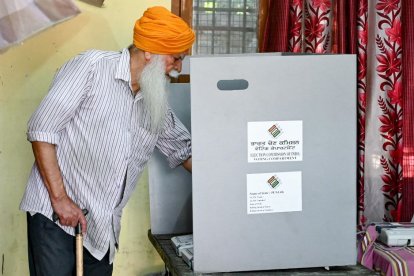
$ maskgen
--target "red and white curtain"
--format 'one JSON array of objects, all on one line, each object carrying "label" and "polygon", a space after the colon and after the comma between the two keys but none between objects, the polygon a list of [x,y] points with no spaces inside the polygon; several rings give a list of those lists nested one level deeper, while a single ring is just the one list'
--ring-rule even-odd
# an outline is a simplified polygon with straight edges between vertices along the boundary
[{"label": "red and white curtain", "polygon": [[410,221],[414,213],[414,137],[413,133],[414,77],[414,23],[412,19],[414,15],[414,1],[410,0],[280,0],[268,2],[268,15],[260,52],[330,53],[356,54],[358,63],[357,87],[355,92],[358,96],[358,148],[356,153],[358,160],[358,222],[361,226],[368,222],[389,221]]}]

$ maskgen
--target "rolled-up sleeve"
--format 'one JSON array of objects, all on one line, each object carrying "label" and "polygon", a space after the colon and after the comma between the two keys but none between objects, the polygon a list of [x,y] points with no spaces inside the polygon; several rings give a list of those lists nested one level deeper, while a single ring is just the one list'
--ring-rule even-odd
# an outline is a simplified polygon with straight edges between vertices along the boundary
[{"label": "rolled-up sleeve", "polygon": [[186,160],[191,157],[191,137],[189,132],[179,119],[176,116],[169,108],[167,115],[164,130],[160,134],[158,138],[157,145],[158,149],[166,156],[170,167],[174,168],[182,164]]},{"label": "rolled-up sleeve", "polygon": [[71,119],[74,115],[76,110],[80,105],[90,89],[91,84],[93,77],[93,66],[88,57],[87,52],[75,57],[62,66],[55,76],[48,93],[30,119],[28,123],[27,139],[32,142],[39,141],[50,143],[55,145],[59,144],[59,133]]}]

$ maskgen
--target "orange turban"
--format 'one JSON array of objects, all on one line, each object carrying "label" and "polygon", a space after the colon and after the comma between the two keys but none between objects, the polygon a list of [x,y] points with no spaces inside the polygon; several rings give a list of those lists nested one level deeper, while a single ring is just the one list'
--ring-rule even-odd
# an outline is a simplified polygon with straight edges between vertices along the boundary
[{"label": "orange turban", "polygon": [[133,38],[135,46],[140,49],[146,51],[156,54],[178,54],[183,52],[190,48],[194,41],[195,37],[193,30],[188,26],[186,22],[163,7],[153,7],[146,10],[142,17],[136,21],[134,28],[134,34]]}]

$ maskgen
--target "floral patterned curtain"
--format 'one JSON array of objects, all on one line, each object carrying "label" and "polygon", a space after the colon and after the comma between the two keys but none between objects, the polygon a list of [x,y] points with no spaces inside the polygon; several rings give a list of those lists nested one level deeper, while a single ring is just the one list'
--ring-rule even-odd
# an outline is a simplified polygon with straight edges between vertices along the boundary
[{"label": "floral patterned curtain", "polygon": [[[364,27],[360,32],[361,43],[365,43],[364,57],[367,61],[367,78],[370,82],[365,82],[365,96],[361,99],[366,102],[365,137],[364,203],[360,207],[360,216],[361,222],[370,221],[401,221],[402,171],[402,124],[401,89],[402,69],[401,64],[402,56],[401,33],[401,1],[379,0],[381,1],[369,1],[368,10],[363,12],[372,20],[362,22]],[[371,61],[366,57],[372,57]]]},{"label": "floral patterned curtain", "polygon": [[[339,53],[356,54],[358,63],[357,87],[358,103],[358,189],[358,224],[363,225],[368,222],[387,221],[410,221],[413,214],[413,177],[414,157],[413,148],[404,147],[407,141],[403,145],[403,131],[413,146],[412,120],[403,125],[403,100],[405,94],[412,93],[403,82],[403,53],[404,47],[402,33],[402,8],[414,5],[405,0],[290,0],[288,4],[289,14],[289,23],[286,29],[280,30],[284,26],[271,25],[268,18],[266,27],[268,31],[263,40],[261,52],[284,51],[299,53]],[[271,49],[269,41],[279,40],[284,33],[288,33],[288,43],[278,49]],[[412,104],[406,109],[407,115],[412,113]],[[405,170],[403,175],[403,159],[412,161],[405,161]],[[269,9],[269,19],[273,12],[270,4]],[[413,65],[406,62],[404,66],[412,68]]]}]

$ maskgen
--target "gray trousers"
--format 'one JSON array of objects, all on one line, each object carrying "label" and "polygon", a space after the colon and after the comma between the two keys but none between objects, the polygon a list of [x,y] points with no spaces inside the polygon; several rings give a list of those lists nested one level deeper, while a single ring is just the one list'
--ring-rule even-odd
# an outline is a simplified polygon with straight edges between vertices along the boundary
[{"label": "gray trousers", "polygon": [[[65,232],[58,226],[49,219],[38,213],[32,216],[27,212],[28,240],[29,270],[31,276],[71,276],[76,274],[75,267],[75,238]],[[83,252],[84,258],[84,276],[108,276],[112,275],[113,268],[113,264],[109,264],[109,250],[105,257],[100,261],[96,259],[84,248]]]}]

